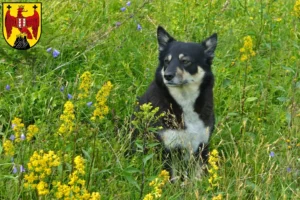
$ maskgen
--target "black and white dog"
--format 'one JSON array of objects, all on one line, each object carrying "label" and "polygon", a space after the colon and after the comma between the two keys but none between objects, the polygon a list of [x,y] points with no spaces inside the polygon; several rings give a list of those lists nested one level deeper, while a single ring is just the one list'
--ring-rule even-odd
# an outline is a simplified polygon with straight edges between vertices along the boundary
[{"label": "black and white dog", "polygon": [[[169,171],[171,178],[174,178],[174,171],[172,161],[173,152],[184,152],[184,155],[180,153],[181,159],[189,158],[193,157],[197,163],[206,163],[208,159],[208,146],[211,134],[213,132],[215,120],[214,115],[213,92],[214,78],[211,67],[217,43],[217,34],[212,35],[201,43],[189,43],[177,41],[171,36],[161,27],[159,26],[157,30],[157,36],[159,47],[159,64],[155,75],[155,79],[151,84],[146,92],[139,100],[139,105],[151,102],[154,107],[159,107],[160,111],[167,113],[166,118],[162,119],[160,124],[163,128],[160,132],[156,133],[156,137],[163,145],[163,152],[164,168]],[[135,132],[132,137],[132,143],[138,135]]]}]

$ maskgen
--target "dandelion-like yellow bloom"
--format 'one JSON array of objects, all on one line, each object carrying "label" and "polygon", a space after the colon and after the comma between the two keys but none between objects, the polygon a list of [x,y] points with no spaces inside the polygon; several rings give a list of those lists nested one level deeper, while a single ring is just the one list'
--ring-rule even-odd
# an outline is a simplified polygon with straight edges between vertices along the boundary
[{"label": "dandelion-like yellow bloom", "polygon": [[30,172],[29,174],[25,174],[24,181],[25,179],[24,187],[34,189],[36,188],[39,196],[41,196],[45,195],[49,193],[48,184],[44,181],[50,176],[52,172],[52,167],[56,167],[60,164],[60,160],[58,156],[52,151],[47,152],[49,153],[45,153],[43,152],[45,151],[41,150],[39,152],[35,151],[31,157],[27,165]]},{"label": "dandelion-like yellow bloom", "polygon": [[63,136],[69,136],[73,130],[74,126],[74,122],[73,122],[75,118],[74,111],[74,106],[72,102],[71,101],[67,101],[64,106],[64,110],[62,115],[60,117],[61,122],[62,120],[62,124],[61,124],[57,134]]},{"label": "dandelion-like yellow bloom", "polygon": [[300,0],[297,0],[294,5],[293,9],[293,13],[296,17],[300,17]]},{"label": "dandelion-like yellow bloom", "polygon": [[242,48],[240,49],[241,55],[241,61],[245,61],[250,59],[252,57],[256,55],[256,54],[253,50],[253,42],[251,37],[249,36],[245,36],[243,40],[244,40],[244,44]]},{"label": "dandelion-like yellow bloom", "polygon": [[91,73],[88,71],[87,71],[83,73],[80,78],[81,82],[79,87],[80,93],[78,97],[81,98],[83,98],[88,97],[88,96],[90,89],[92,81],[91,77]]},{"label": "dandelion-like yellow bloom", "polygon": [[109,80],[108,82],[104,84],[100,90],[98,92],[96,96],[96,101],[95,107],[96,107],[91,118],[92,121],[96,120],[97,116],[100,120],[103,119],[106,114],[108,114],[109,110],[108,106],[106,104],[107,99],[113,86]]},{"label": "dandelion-like yellow bloom", "polygon": [[24,124],[23,124],[21,119],[16,117],[12,120],[12,128],[15,134],[15,139],[16,137],[15,141],[18,142],[22,141],[21,140],[21,135],[24,130]]},{"label": "dandelion-like yellow bloom", "polygon": [[7,140],[3,143],[3,147],[5,155],[12,156],[14,155],[15,149],[12,141],[8,140]]},{"label": "dandelion-like yellow bloom", "polygon": [[27,141],[30,141],[33,137],[33,136],[37,135],[36,134],[39,130],[37,126],[35,125],[29,125],[27,128],[27,132],[26,137]]},{"label": "dandelion-like yellow bloom", "polygon": [[159,178],[156,178],[152,181],[149,184],[149,186],[153,187],[153,191],[145,196],[144,199],[145,200],[150,200],[160,198],[162,193],[162,187],[168,182],[169,178],[169,172],[165,170],[162,170],[158,177]]},{"label": "dandelion-like yellow bloom", "polygon": [[215,187],[219,186],[218,181],[221,178],[218,176],[218,172],[219,166],[218,168],[217,164],[219,160],[219,155],[217,150],[215,149],[212,151],[211,152],[208,160],[209,166],[210,164],[210,169],[208,171],[210,177],[209,177],[208,181],[210,185],[210,188],[209,186],[208,190],[212,190]]}]

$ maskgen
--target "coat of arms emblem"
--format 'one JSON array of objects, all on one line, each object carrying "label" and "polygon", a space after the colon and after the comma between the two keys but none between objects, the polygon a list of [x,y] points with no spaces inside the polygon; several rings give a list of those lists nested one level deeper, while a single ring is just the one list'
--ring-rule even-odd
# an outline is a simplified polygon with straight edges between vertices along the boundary
[{"label": "coat of arms emblem", "polygon": [[42,3],[2,3],[3,13],[3,31],[4,37],[8,44],[15,49],[24,50],[28,49],[32,47],[39,41],[41,34],[41,11]]}]

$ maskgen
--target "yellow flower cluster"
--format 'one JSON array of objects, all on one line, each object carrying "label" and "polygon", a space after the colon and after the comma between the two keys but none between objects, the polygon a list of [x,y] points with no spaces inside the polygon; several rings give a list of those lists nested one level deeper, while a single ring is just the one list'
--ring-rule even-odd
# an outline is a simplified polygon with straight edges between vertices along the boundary
[{"label": "yellow flower cluster", "polygon": [[212,190],[214,187],[218,187],[219,186],[218,181],[221,178],[219,177],[218,176],[218,169],[219,169],[217,165],[218,161],[219,161],[219,157],[218,152],[215,148],[210,154],[208,162],[210,166],[210,169],[208,170],[210,178],[208,179],[210,186],[208,189],[208,190]]},{"label": "yellow flower cluster", "polygon": [[149,184],[149,186],[153,187],[153,191],[152,192],[147,194],[144,198],[144,200],[151,200],[160,198],[162,193],[162,187],[168,182],[169,178],[169,172],[165,170],[162,170],[158,177],[159,178],[156,178],[152,181]]},{"label": "yellow flower cluster", "polygon": [[253,50],[253,45],[252,38],[249,36],[245,36],[243,40],[244,40],[244,44],[242,48],[240,49],[241,55],[241,61],[245,61],[250,59],[252,57],[256,55],[256,54]]},{"label": "yellow flower cluster", "polygon": [[62,115],[60,117],[61,122],[62,120],[62,124],[61,124],[57,134],[62,136],[65,137],[70,135],[73,130],[74,126],[74,124],[73,120],[75,119],[74,110],[74,106],[72,102],[71,101],[67,101],[64,106],[64,110]]},{"label": "yellow flower cluster", "polygon": [[[10,140],[6,140],[3,142],[3,146],[5,155],[13,156],[15,151],[14,145],[14,141],[16,142],[20,142],[20,141],[25,139],[25,134],[24,136],[25,128],[25,127],[20,118],[15,117],[12,121],[12,130],[13,128],[14,135],[11,135]],[[33,137],[39,130],[37,126],[35,125],[29,125],[27,128],[27,133],[26,135],[27,141],[30,141]]]},{"label": "yellow flower cluster", "polygon": [[12,120],[12,128],[15,134],[15,140],[16,142],[20,142],[21,140],[21,135],[24,130],[24,124],[23,124],[21,119],[16,117]]},{"label": "yellow flower cluster", "polygon": [[15,148],[14,147],[13,142],[9,140],[5,140],[4,144],[3,142],[3,147],[5,155],[12,156],[14,155]]},{"label": "yellow flower cluster", "polygon": [[222,195],[220,194],[217,196],[215,196],[211,199],[214,200],[222,200]]},{"label": "yellow flower cluster", "polygon": [[74,170],[69,176],[69,180],[68,184],[63,184],[60,182],[55,183],[54,185],[57,189],[57,193],[56,191],[55,196],[57,199],[63,199],[65,200],[74,199],[91,200],[89,199],[98,200],[100,199],[100,194],[97,192],[89,193],[85,187],[85,182],[86,181],[81,178],[85,175],[85,163],[84,159],[80,156],[76,156],[74,160]]},{"label": "yellow flower cluster", "polygon": [[[154,122],[161,118],[165,116],[165,113],[163,112],[159,115],[157,115],[158,110],[159,112],[159,107],[153,108],[152,104],[150,103],[145,103],[140,106],[140,111],[134,113],[135,117],[135,120],[132,121],[132,124],[137,127],[144,122],[146,122],[148,125],[150,122]],[[161,129],[163,127],[158,127],[158,129]]]},{"label": "yellow flower cluster", "polygon": [[92,81],[91,78],[91,73],[88,71],[87,71],[83,73],[80,78],[81,82],[79,88],[80,92],[81,91],[78,97],[79,99],[82,98],[88,97],[88,96],[90,89]]},{"label": "yellow flower cluster", "polygon": [[27,132],[26,137],[27,141],[30,141],[36,134],[39,130],[37,126],[35,125],[29,125],[27,128]]},{"label": "yellow flower cluster", "polygon": [[52,172],[52,168],[55,167],[59,166],[60,162],[60,160],[58,156],[53,152],[55,151],[49,151],[48,153],[44,153],[44,152],[45,151],[41,150],[39,152],[35,151],[32,156],[31,156],[28,164],[27,165],[30,172],[30,173],[25,175],[24,180],[25,180],[24,187],[27,188],[36,189],[39,196],[47,195],[49,192],[49,186],[46,181],[48,176],[50,176]]},{"label": "yellow flower cluster", "polygon": [[97,102],[95,105],[96,108],[95,109],[91,118],[91,120],[95,121],[98,116],[100,120],[103,119],[106,114],[108,114],[109,109],[107,105],[106,104],[107,99],[109,95],[113,85],[112,85],[110,81],[108,81],[108,82],[104,84],[100,90],[98,92],[96,96],[96,100]]},{"label": "yellow flower cluster", "polygon": [[297,0],[294,5],[293,9],[293,13],[296,17],[300,17],[300,0]]}]

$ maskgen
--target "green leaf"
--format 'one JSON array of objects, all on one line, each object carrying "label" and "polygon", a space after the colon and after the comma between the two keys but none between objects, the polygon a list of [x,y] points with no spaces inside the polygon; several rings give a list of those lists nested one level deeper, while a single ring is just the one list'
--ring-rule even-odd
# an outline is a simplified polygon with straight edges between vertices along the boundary
[{"label": "green leaf", "polygon": [[277,100],[281,102],[286,102],[287,100],[287,98],[285,97],[278,97]]},{"label": "green leaf", "polygon": [[86,158],[87,158],[90,162],[91,158],[89,154],[89,152],[88,152],[83,149],[82,150],[82,151]]},{"label": "green leaf", "polygon": [[246,187],[251,190],[254,191],[260,192],[261,191],[259,187],[254,183],[250,181],[246,181]]},{"label": "green leaf", "polygon": [[246,99],[246,102],[252,102],[258,99],[257,97],[250,97]]},{"label": "green leaf", "polygon": [[131,184],[134,185],[140,192],[140,187],[135,179],[134,180],[132,176],[124,176],[127,181]]},{"label": "green leaf", "polygon": [[143,160],[144,165],[146,165],[147,161],[151,159],[153,157],[154,153],[150,154],[144,157]]},{"label": "green leaf", "polygon": [[284,66],[282,66],[282,68],[293,73],[294,75],[295,73],[295,72],[292,68]]},{"label": "green leaf", "polygon": [[149,148],[150,148],[160,145],[160,143],[151,143],[147,145]]},{"label": "green leaf", "polygon": [[142,172],[138,169],[133,167],[129,167],[124,170],[126,173],[132,174],[134,173],[138,173]]}]

